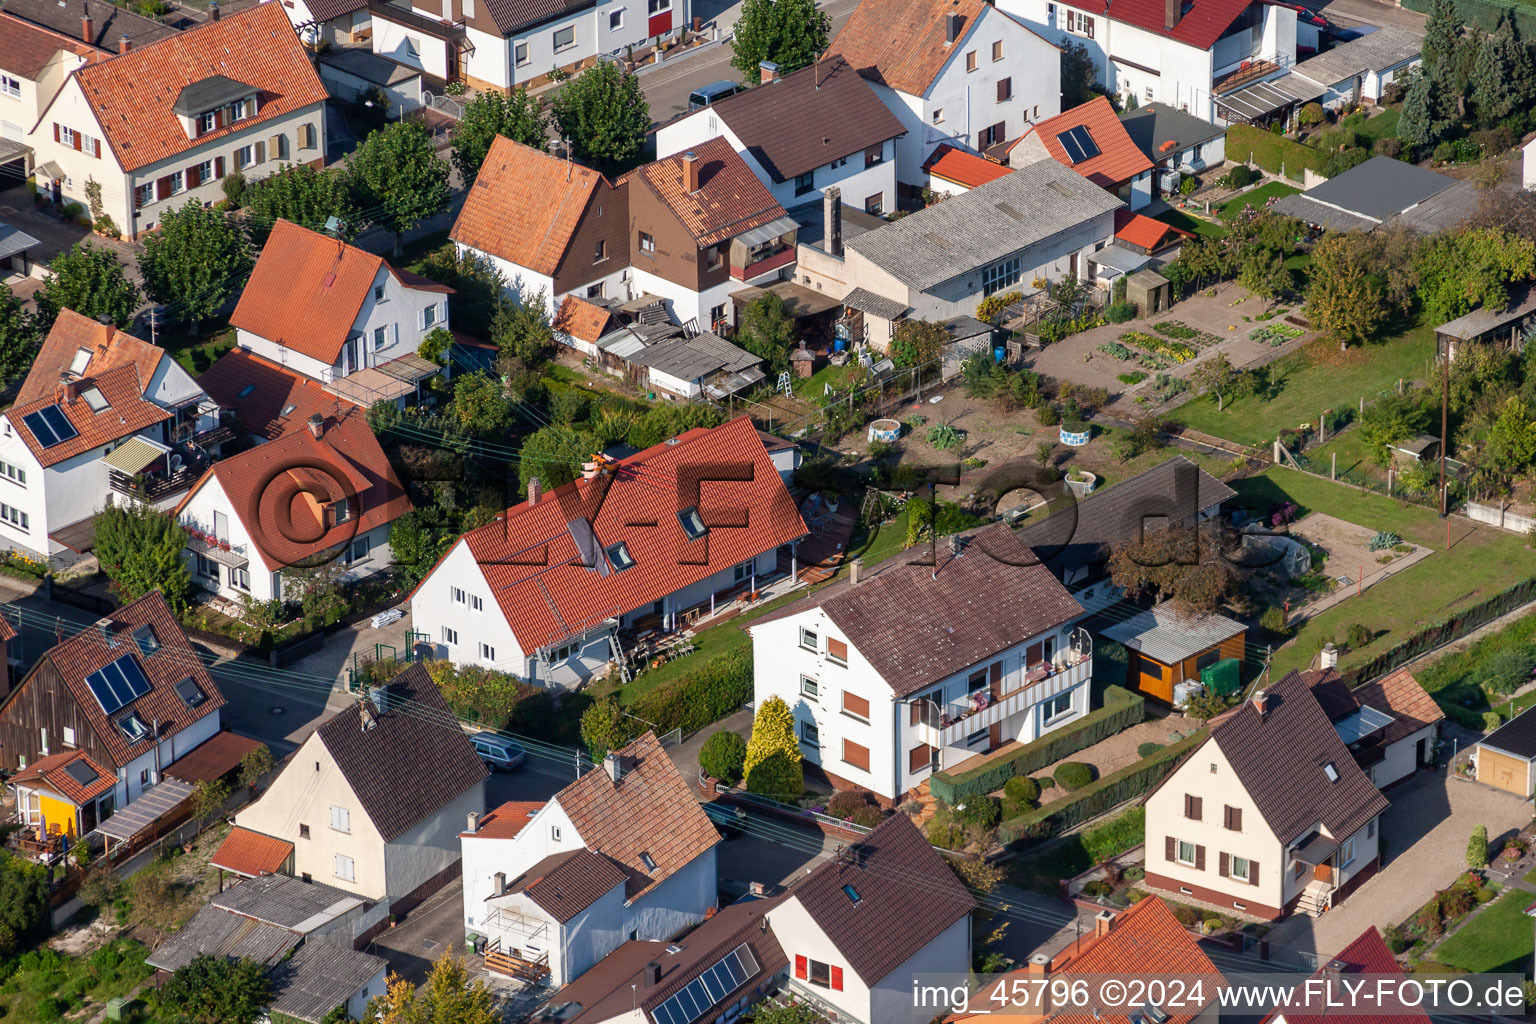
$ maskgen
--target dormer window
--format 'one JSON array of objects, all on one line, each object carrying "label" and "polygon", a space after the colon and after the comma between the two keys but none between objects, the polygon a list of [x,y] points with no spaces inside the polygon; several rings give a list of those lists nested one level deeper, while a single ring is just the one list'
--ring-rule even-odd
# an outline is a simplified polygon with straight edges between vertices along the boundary
[{"label": "dormer window", "polygon": [[218,115],[216,111],[212,111],[201,114],[197,119],[198,131],[198,135],[210,133],[218,128]]},{"label": "dormer window", "polygon": [[351,519],[350,500],[348,497],[343,497],[332,504],[332,508],[334,517],[334,523],[339,524],[343,523]]},{"label": "dormer window", "polygon": [[249,116],[248,111],[252,104],[244,99],[239,99],[230,104],[229,111],[230,120],[240,120]]}]

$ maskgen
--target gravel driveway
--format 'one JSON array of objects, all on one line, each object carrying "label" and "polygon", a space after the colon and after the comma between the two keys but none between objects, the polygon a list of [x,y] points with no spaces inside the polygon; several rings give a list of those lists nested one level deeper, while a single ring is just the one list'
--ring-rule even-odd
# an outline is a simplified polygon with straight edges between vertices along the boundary
[{"label": "gravel driveway", "polygon": [[1486,824],[1491,841],[1532,821],[1532,802],[1481,784],[1448,777],[1444,772],[1425,772],[1388,793],[1392,803],[1381,819],[1385,867],[1334,909],[1316,919],[1298,914],[1282,922],[1266,936],[1272,944],[1331,957],[1371,926],[1384,929],[1409,917],[1438,890],[1447,886],[1464,871],[1467,841],[1475,825]]}]

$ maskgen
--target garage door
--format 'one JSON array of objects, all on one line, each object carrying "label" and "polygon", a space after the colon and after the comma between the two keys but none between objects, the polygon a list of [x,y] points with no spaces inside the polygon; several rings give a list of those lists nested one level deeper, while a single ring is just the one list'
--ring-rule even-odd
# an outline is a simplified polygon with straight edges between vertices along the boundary
[{"label": "garage door", "polygon": [[1522,797],[1531,796],[1531,787],[1529,781],[1529,764],[1526,760],[1518,758],[1481,746],[1477,754],[1477,780]]}]

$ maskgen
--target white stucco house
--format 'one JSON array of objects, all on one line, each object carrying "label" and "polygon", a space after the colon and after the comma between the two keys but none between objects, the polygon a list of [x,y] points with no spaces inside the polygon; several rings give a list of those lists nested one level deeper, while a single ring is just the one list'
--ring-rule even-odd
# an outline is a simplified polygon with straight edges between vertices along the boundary
[{"label": "white stucco house", "polygon": [[1097,68],[1097,85],[1124,98],[1134,96],[1139,103],[1160,102],[1207,120],[1217,119],[1217,98],[1243,86],[1281,77],[1297,62],[1297,12],[1289,7],[1252,0],[1121,0],[1108,8],[1091,0],[1001,0],[998,9],[1018,18],[1058,45],[1073,43],[1086,46]]},{"label": "white stucco house", "polygon": [[907,133],[896,143],[897,180],[915,192],[925,185],[923,165],[935,147],[944,143],[981,153],[1021,135],[1028,124],[1060,111],[1060,56],[1056,43],[983,0],[863,0],[829,45],[828,53],[839,54],[873,85],[878,96],[899,119]]},{"label": "white stucco house", "polygon": [[238,346],[320,382],[336,396],[366,406],[385,400],[400,401],[419,394],[420,382],[440,371],[438,366],[415,354],[428,333],[448,325],[451,288],[393,267],[381,257],[286,220],[276,222],[230,319]]},{"label": "white stucco house", "polygon": [[260,798],[236,814],[237,827],[293,845],[291,872],[304,881],[319,880],[369,902],[357,935],[362,943],[387,925],[387,916],[405,901],[418,902],[459,875],[459,834],[470,814],[484,812],[487,770],[422,664],[418,662],[321,724],[298,749]]},{"label": "white stucco house", "polygon": [[1153,161],[1134,144],[1107,97],[1098,96],[1089,101],[1029,127],[1023,136],[1008,146],[1008,160],[1023,166],[1047,158],[1053,159],[1115,195],[1133,211],[1146,206],[1153,198]]},{"label": "white stucco house", "polygon": [[1345,722],[1337,730],[1309,681],[1294,671],[1211,723],[1209,735],[1147,799],[1146,883],[1150,887],[1270,921],[1296,909],[1314,916],[1337,904],[1376,872],[1379,865],[1380,815],[1389,805],[1345,743]]},{"label": "white stucco house", "polygon": [[307,44],[313,45],[322,42],[337,46],[367,42],[371,37],[371,19],[367,0],[261,0],[262,3],[279,3],[300,38]]},{"label": "white stucco house", "polygon": [[42,26],[29,23],[9,12],[0,13],[0,117],[0,163],[7,171],[22,175],[30,173],[34,156],[26,147],[27,132],[37,123],[39,115],[63,85],[69,74],[99,52],[91,45],[77,37],[67,38]]},{"label": "white stucco house", "polygon": [[66,309],[61,311],[33,363],[13,405],[0,416],[0,545],[49,557],[67,549],[86,552],[94,543],[93,517],[107,506],[135,501],[168,508],[195,481],[229,432],[220,430],[220,411],[188,373],[161,348]]},{"label": "white stucco house", "polygon": [[1222,166],[1225,161],[1226,127],[1191,115],[1162,103],[1147,103],[1122,115],[1121,120],[1126,132],[1140,151],[1157,166],[1152,198],[1175,194],[1184,177]]},{"label": "white stucco house", "polygon": [[628,940],[667,940],[704,920],[717,906],[716,846],[721,836],[652,732],[645,733],[544,803],[513,801],[492,810],[461,835],[464,929],[487,938],[487,968],[516,976],[546,981],[557,987],[572,981]]},{"label": "white stucco house", "polygon": [[[1351,690],[1332,668],[1303,674],[1337,731],[1373,784],[1382,790],[1413,775],[1418,770],[1438,762],[1439,725],[1445,714],[1407,669],[1398,670]],[[1325,662],[1333,656],[1325,652]]]},{"label": "white stucco house", "polygon": [[37,186],[43,195],[87,205],[86,185],[93,180],[102,185],[103,211],[123,234],[134,239],[156,226],[167,211],[194,201],[209,204],[223,199],[222,179],[239,171],[248,180],[266,176],[288,164],[324,161],[326,92],[280,4],[263,4],[155,41],[109,59],[83,64],[71,72],[29,130],[27,141],[34,151]]},{"label": "white stucco house", "polygon": [[1385,87],[1394,83],[1405,86],[1408,73],[1422,61],[1423,34],[1405,27],[1385,26],[1335,46],[1298,64],[1294,72],[1324,87],[1321,105],[1330,110],[1358,103],[1378,103]]},{"label": "white stucco house", "polygon": [[224,697],[200,661],[163,597],[155,591],[68,637],[45,652],[0,706],[0,753],[8,772],[15,772],[52,755],[78,750],[116,779],[106,788],[95,786],[96,779],[76,775],[73,780],[92,794],[81,810],[80,829],[89,831],[163,782],[181,758],[220,735]]},{"label": "white stucco house", "polygon": [[689,1020],[735,1021],[763,998],[804,1003],[826,1020],[919,1024],[933,1018],[932,1008],[914,1004],[912,987],[915,974],[962,977],[970,968],[972,898],[910,820],[898,813],[851,846],[809,868],[784,890],[755,892],[724,908],[703,924],[670,942],[638,940],[624,943],[579,979],[556,992],[540,1013],[573,1024],[669,1024]]},{"label": "white stucco house", "polygon": [[[946,770],[1009,742],[1028,743],[1089,713],[1092,646],[1086,632],[1069,628],[1081,609],[1067,591],[1004,526],[995,526],[960,539],[939,552],[939,566],[926,565],[926,555],[891,559],[867,573],[856,567],[848,580],[833,584],[752,622],[755,702],[778,696],[792,708],[803,757],[830,777],[895,801],[939,770]],[[977,594],[988,594],[989,610],[984,618],[959,613]]]},{"label": "white stucco house", "polygon": [[877,96],[875,90],[843,58],[835,56],[781,78],[773,68],[764,71],[762,84],[666,123],[657,132],[657,157],[667,157],[693,149],[710,138],[725,137],[779,204],[787,208],[820,201],[826,187],[838,186],[845,201],[877,214],[895,211],[896,149],[907,129]]},{"label": "white stucco house", "polygon": [[[741,417],[718,427],[696,429],[618,461],[595,460],[592,476],[545,493],[532,487],[528,501],[459,538],[411,595],[413,625],[443,658],[505,670],[538,685],[572,686],[602,671],[643,632],[672,631],[725,609],[779,569],[780,555],[793,567],[792,547],[808,530],[749,417]],[[657,478],[672,481],[670,488],[654,487]]]}]

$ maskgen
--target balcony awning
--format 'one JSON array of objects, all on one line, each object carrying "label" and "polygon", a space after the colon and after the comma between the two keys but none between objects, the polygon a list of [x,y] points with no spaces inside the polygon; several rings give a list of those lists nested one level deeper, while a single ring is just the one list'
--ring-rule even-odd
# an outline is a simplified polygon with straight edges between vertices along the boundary
[{"label": "balcony awning", "polygon": [[169,453],[169,448],[141,436],[133,436],[109,454],[99,460],[109,467],[131,476],[139,473],[156,460]]},{"label": "balcony awning", "polygon": [[193,794],[193,786],[174,778],[163,778],[161,782],[144,790],[139,798],[100,823],[96,829],[108,838],[124,842],[129,841],[172,813]]},{"label": "balcony awning", "polygon": [[780,236],[790,231],[798,229],[798,223],[793,217],[784,216],[735,237],[748,246],[764,243]]}]

